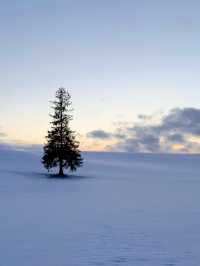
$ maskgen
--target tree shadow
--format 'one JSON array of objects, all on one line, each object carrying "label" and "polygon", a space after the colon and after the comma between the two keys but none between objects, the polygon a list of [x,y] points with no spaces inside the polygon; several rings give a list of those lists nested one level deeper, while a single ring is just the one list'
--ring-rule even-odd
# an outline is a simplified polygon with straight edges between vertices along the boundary
[{"label": "tree shadow", "polygon": [[33,179],[53,180],[57,180],[62,181],[60,180],[66,181],[70,180],[71,181],[77,181],[90,179],[94,178],[90,176],[86,176],[80,175],[70,174],[62,176],[57,175],[59,174],[51,173],[44,173],[33,171],[23,171],[7,170],[3,170],[4,173],[7,173],[12,174],[16,176],[20,176]]},{"label": "tree shadow", "polygon": [[44,176],[49,179],[58,180],[73,180],[75,181],[88,179],[92,179],[94,177],[89,176],[85,176],[72,174],[66,174],[63,176],[61,176],[57,174],[52,174],[46,173],[48,174],[41,174]]}]

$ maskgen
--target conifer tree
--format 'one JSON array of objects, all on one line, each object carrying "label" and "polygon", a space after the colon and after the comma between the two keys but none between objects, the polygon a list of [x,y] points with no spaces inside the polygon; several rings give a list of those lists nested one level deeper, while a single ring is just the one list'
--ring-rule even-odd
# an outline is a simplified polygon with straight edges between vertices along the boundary
[{"label": "conifer tree", "polygon": [[44,154],[42,158],[42,162],[45,168],[49,169],[55,167],[59,166],[59,172],[58,176],[65,177],[63,169],[65,168],[71,171],[75,171],[79,167],[82,165],[83,161],[79,148],[79,142],[76,141],[75,136],[75,132],[70,129],[69,123],[72,119],[71,110],[72,112],[71,106],[72,102],[71,101],[71,97],[68,91],[64,88],[59,88],[56,93],[56,99],[53,103],[54,114],[49,116],[52,116],[51,128],[48,132],[46,137],[47,143],[44,147]]}]

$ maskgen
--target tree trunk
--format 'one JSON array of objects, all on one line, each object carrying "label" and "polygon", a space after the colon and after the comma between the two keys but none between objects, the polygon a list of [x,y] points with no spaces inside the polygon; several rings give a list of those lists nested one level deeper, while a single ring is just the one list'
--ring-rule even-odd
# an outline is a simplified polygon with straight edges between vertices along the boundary
[{"label": "tree trunk", "polygon": [[63,110],[62,112],[63,106],[63,98],[61,98],[60,107],[61,114],[60,112],[61,117],[59,118],[61,118],[60,131],[60,145],[61,143],[60,150],[59,166],[59,176],[63,177],[64,176],[63,169],[63,158],[62,160],[63,156],[62,158],[63,154]]},{"label": "tree trunk", "polygon": [[60,160],[59,165],[59,176],[64,176],[63,167],[62,160]]}]

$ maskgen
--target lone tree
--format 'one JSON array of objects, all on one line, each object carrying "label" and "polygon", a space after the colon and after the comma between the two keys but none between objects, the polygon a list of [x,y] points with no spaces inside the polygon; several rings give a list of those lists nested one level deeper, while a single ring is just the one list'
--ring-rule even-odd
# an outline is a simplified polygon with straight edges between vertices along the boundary
[{"label": "lone tree", "polygon": [[42,162],[45,168],[50,169],[59,166],[59,172],[58,176],[65,177],[63,169],[70,169],[70,171],[74,171],[83,164],[83,160],[81,154],[79,150],[79,143],[75,139],[75,132],[70,129],[69,123],[72,119],[71,110],[72,112],[71,105],[71,97],[68,91],[64,88],[59,88],[56,93],[56,100],[52,102],[53,104],[54,114],[49,116],[52,116],[51,128],[48,132],[46,137],[47,143],[44,147],[44,154],[42,158]]}]

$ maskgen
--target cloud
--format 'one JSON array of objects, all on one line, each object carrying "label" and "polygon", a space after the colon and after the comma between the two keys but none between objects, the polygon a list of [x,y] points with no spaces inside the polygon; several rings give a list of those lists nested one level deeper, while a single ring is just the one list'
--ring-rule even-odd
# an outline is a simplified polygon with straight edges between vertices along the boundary
[{"label": "cloud", "polygon": [[0,149],[4,149],[9,145],[5,144],[4,145],[3,138],[7,136],[6,135],[5,133],[1,131],[1,126],[0,129]]},{"label": "cloud", "polygon": [[185,139],[183,135],[179,133],[174,133],[176,134],[172,134],[168,136],[167,135],[167,140],[173,143],[184,143],[185,141]]},{"label": "cloud", "polygon": [[172,109],[170,113],[166,116],[164,118],[162,122],[161,129],[163,131],[170,130],[182,131],[180,132],[190,133],[196,135],[200,135],[200,109],[190,108],[185,108],[181,109],[179,108],[175,108],[177,109]]},{"label": "cloud", "polygon": [[[164,152],[184,152],[193,153],[200,152],[200,109],[190,108],[176,108],[171,110],[166,114],[160,113],[160,115],[157,113],[153,115],[138,115],[138,121],[140,122],[130,124],[124,123],[119,123],[117,128],[112,133],[106,132],[99,130],[96,132],[105,132],[105,137],[100,139],[113,138],[113,144],[106,146],[106,149],[114,151],[141,152],[163,153]],[[90,136],[96,136],[96,134],[92,135]]]},{"label": "cloud", "polygon": [[1,131],[1,126],[0,129],[0,137],[5,137],[7,135],[5,133]]},{"label": "cloud", "polygon": [[89,138],[91,138],[104,140],[112,138],[112,134],[103,130],[95,130],[90,132],[87,134],[88,139]]}]

